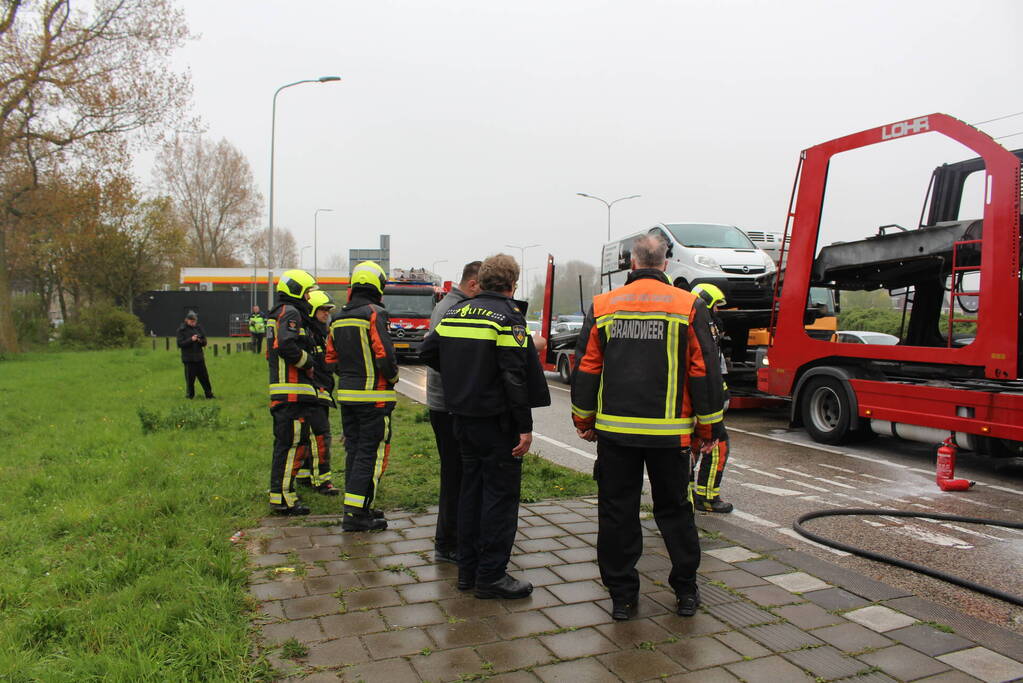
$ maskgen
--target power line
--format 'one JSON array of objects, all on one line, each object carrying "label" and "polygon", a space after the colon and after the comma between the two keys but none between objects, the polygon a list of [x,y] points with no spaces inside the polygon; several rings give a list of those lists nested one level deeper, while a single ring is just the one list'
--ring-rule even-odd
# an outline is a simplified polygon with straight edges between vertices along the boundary
[{"label": "power line", "polygon": [[996,140],[1023,135],[1023,131],[1022,131],[1011,134],[996,137],[992,138]]},{"label": "power line", "polygon": [[1018,112],[1002,116],[983,121],[972,123],[973,126],[977,126],[989,123],[1006,119],[1018,116],[1023,115],[1023,111]]}]

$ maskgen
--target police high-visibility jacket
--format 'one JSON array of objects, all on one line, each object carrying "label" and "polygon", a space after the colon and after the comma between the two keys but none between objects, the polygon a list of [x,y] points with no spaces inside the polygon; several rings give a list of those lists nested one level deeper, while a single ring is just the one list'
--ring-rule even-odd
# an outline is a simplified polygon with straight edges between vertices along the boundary
[{"label": "police high-visibility jacket", "polygon": [[398,365],[394,349],[388,333],[389,318],[386,309],[379,304],[379,300],[358,289],[354,289],[349,303],[333,314],[330,324],[330,333],[327,340],[326,362],[339,377],[336,399],[342,403],[382,403],[397,401],[394,386],[398,379]]},{"label": "police high-visibility jacket", "polygon": [[476,297],[456,304],[446,312],[433,332],[425,339],[420,351],[421,360],[440,372],[446,409],[455,415],[485,417],[509,415],[517,434],[532,432],[531,407],[550,405],[550,396],[535,347],[527,330],[524,314],[526,304],[494,292],[483,291]]},{"label": "police high-visibility jacket", "polygon": [[670,285],[662,271],[655,269],[633,270],[625,286],[595,297],[582,327],[577,348],[571,395],[573,420],[578,429],[596,429],[600,436],[625,445],[655,447],[687,446],[695,427],[699,424],[701,435],[720,434],[723,407],[718,352],[711,336],[709,313],[704,303],[690,293]]},{"label": "police high-visibility jacket", "polygon": [[265,333],[266,321],[261,313],[255,313],[250,316],[248,323],[249,329],[251,334],[261,334]]},{"label": "police high-visibility jacket", "polygon": [[309,303],[278,293],[278,305],[271,311],[266,325],[267,355],[269,370],[269,386],[271,407],[284,403],[315,403],[324,399],[325,389],[316,385],[314,369],[318,361],[315,355],[316,341],[307,328],[306,318],[303,312]]}]

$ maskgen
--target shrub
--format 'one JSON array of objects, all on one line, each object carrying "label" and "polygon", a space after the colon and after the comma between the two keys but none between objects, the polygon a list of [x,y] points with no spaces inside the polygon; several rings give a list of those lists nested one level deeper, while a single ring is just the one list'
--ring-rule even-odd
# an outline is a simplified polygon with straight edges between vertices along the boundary
[{"label": "shrub", "polygon": [[29,348],[41,346],[48,344],[51,327],[46,308],[36,296],[15,296],[12,301],[12,315],[14,322],[15,332],[19,345],[23,348]]},{"label": "shrub", "polygon": [[220,408],[216,405],[180,405],[174,407],[165,413],[141,407],[138,408],[138,414],[141,424],[143,433],[150,433],[163,430],[173,430],[214,429],[221,427],[220,416]]},{"label": "shrub", "polygon": [[136,346],[141,342],[143,335],[143,325],[137,317],[128,312],[107,304],[97,304],[81,310],[78,319],[73,322],[66,322],[61,329],[60,337],[61,343],[71,348],[88,349],[101,349],[128,348]]}]

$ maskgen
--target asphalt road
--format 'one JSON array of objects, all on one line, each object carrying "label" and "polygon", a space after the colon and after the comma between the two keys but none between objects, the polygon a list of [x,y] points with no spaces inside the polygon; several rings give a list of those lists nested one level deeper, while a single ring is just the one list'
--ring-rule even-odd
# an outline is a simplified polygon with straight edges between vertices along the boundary
[{"label": "asphalt road", "polygon": [[[886,438],[854,446],[826,446],[814,443],[802,430],[788,428],[787,408],[767,411],[728,412],[726,420],[731,439],[731,453],[722,488],[722,497],[736,504],[730,519],[779,542],[1023,634],[1023,609],[931,578],[814,544],[791,529],[794,519],[807,512],[829,508],[889,508],[1018,521],[1023,520],[1023,460],[997,461],[960,453],[956,475],[978,483],[968,492],[941,492],[934,483],[934,447]],[[990,526],[889,517],[863,517],[819,519],[808,524],[813,530],[841,541],[937,568],[1023,597],[1023,532]],[[547,459],[580,471],[591,471],[596,455],[595,445],[578,439],[571,424],[568,388],[548,373],[553,405],[534,411],[534,452]],[[425,367],[404,364],[398,390],[414,399],[425,402]]]}]

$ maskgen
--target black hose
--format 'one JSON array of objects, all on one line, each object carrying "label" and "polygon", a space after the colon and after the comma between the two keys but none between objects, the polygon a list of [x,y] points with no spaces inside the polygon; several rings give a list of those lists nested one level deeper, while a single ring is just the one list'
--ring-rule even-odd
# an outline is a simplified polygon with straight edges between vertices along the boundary
[{"label": "black hose", "polygon": [[848,552],[866,558],[904,568],[919,573],[993,597],[1023,607],[1023,596],[1015,595],[928,567],[826,538],[804,528],[802,524],[813,519],[834,516],[884,516],[918,518],[1002,527],[1016,529],[1023,529],[1023,523],[943,514],[930,514],[888,509],[866,509],[843,508],[814,511],[803,515],[793,523],[793,529],[802,536],[823,545]]}]

